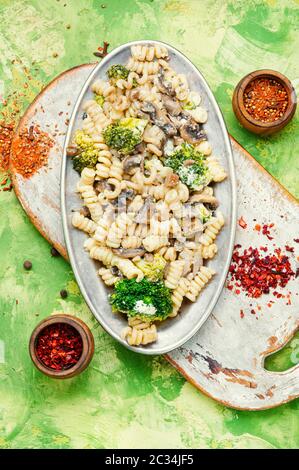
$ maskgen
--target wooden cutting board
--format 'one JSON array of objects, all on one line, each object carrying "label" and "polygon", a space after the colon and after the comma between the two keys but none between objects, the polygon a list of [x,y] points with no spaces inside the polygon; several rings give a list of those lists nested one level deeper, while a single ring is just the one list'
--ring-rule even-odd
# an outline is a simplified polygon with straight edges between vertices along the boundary
[{"label": "wooden cutting board", "polygon": [[[187,379],[203,392],[225,405],[240,409],[263,409],[277,406],[299,396],[299,365],[281,373],[265,371],[264,360],[266,356],[279,349],[292,337],[299,326],[299,298],[298,279],[290,281],[284,290],[288,297],[277,299],[270,295],[254,300],[241,293],[237,295],[234,290],[224,289],[212,314],[197,334],[180,348],[165,356]],[[51,150],[48,163],[30,178],[26,180],[11,167],[14,189],[24,209],[33,223],[45,238],[67,259],[60,214],[60,196],[59,192],[60,162],[67,124],[77,95],[95,64],[85,64],[67,71],[56,78],[41,92],[27,110],[20,122],[16,133],[35,124],[54,138],[56,144]],[[248,227],[237,226],[236,240],[243,248],[266,246],[271,253],[276,247],[294,246],[295,254],[289,253],[294,267],[299,253],[299,244],[294,241],[298,236],[298,202],[253,159],[235,140],[231,138],[238,183],[238,218],[243,217]],[[271,224],[275,224],[271,229],[274,239],[270,240],[255,228],[256,224]]]}]

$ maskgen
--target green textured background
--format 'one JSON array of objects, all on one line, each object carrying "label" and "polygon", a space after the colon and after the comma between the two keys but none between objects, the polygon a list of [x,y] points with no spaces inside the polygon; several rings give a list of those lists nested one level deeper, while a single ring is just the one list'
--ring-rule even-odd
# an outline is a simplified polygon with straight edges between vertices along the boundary
[{"label": "green textured background", "polygon": [[[49,246],[27,219],[13,192],[0,192],[0,448],[79,448],[136,447],[263,448],[280,447],[295,448],[299,446],[299,400],[273,410],[254,412],[237,411],[223,407],[205,396],[189,384],[161,357],[144,357],[126,350],[107,335],[93,318],[82,299],[69,266],[62,258],[51,258]],[[298,170],[299,114],[283,132],[270,138],[257,138],[241,128],[231,111],[231,98],[234,86],[243,75],[257,68],[275,68],[286,74],[299,87],[299,2],[293,0],[269,1],[247,0],[71,0],[0,0],[0,94],[8,99],[8,105],[0,108],[8,122],[12,112],[21,113],[41,88],[56,75],[69,67],[94,60],[92,53],[105,39],[111,43],[111,48],[131,40],[151,38],[169,42],[188,56],[204,74],[214,92],[223,112],[230,132],[247,150],[295,196],[299,195]],[[28,339],[35,324],[55,310],[74,313],[84,319],[93,331],[96,343],[95,357],[87,371],[77,378],[62,382],[51,380],[40,374],[32,365],[27,352]],[[298,341],[295,337],[284,351],[270,359],[268,366],[273,370],[285,369],[298,362]],[[22,267],[23,259],[30,259],[33,264],[32,272],[25,272]],[[59,290],[65,287],[71,293],[65,301],[60,298]]]}]

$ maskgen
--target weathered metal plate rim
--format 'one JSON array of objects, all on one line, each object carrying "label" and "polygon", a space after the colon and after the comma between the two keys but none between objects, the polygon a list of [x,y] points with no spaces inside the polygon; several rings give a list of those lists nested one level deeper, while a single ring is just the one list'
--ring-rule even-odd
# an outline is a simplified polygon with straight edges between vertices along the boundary
[{"label": "weathered metal plate rim", "polygon": [[[212,311],[221,293],[228,271],[233,248],[236,226],[236,182],[232,152],[229,138],[222,114],[215,99],[211,90],[202,75],[189,59],[176,49],[169,45],[160,41],[148,40],[136,41],[124,44],[115,49],[99,63],[92,72],[85,83],[79,95],[73,110],[65,140],[63,155],[61,174],[61,205],[63,228],[68,254],[72,268],[80,289],[85,300],[95,317],[106,331],[114,338],[130,350],[147,355],[154,355],[167,353],[179,347],[191,338],[199,329],[207,319]],[[98,309],[88,294],[75,259],[74,252],[72,246],[70,232],[68,225],[66,203],[66,169],[67,163],[66,148],[71,137],[75,121],[80,104],[92,81],[103,67],[116,55],[128,49],[133,45],[150,44],[166,46],[168,50],[178,56],[199,78],[204,88],[208,100],[211,104],[217,116],[222,133],[229,172],[231,188],[231,215],[230,234],[228,242],[226,261],[215,290],[209,304],[204,313],[193,328],[189,332],[179,339],[175,340],[166,347],[158,347],[152,346],[148,348],[140,348],[129,346],[110,326],[108,321],[100,315]]]}]

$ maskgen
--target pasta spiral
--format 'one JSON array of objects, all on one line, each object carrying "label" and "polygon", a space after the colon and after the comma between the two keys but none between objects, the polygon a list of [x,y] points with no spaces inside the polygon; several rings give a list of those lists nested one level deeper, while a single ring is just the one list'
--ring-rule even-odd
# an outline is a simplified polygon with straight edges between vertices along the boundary
[{"label": "pasta spiral", "polygon": [[170,263],[165,282],[166,287],[170,288],[171,289],[175,289],[177,286],[182,275],[185,263],[183,260],[177,260],[170,262]]},{"label": "pasta spiral", "polygon": [[215,273],[213,270],[203,265],[200,269],[199,273],[196,275],[194,279],[190,281],[190,284],[189,284],[187,293],[185,295],[190,301],[195,302],[199,294],[202,290],[207,284]]},{"label": "pasta spiral", "polygon": [[129,345],[133,346],[146,345],[153,342],[157,340],[157,330],[155,325],[146,324],[146,327],[141,328],[139,325],[139,327],[133,326],[134,327],[127,326],[122,332],[122,338],[126,340]]},{"label": "pasta spiral", "polygon": [[100,268],[98,272],[101,277],[103,281],[107,286],[111,286],[115,284],[119,279],[119,277],[113,275],[110,269],[102,268]]},{"label": "pasta spiral", "polygon": [[188,290],[190,282],[185,278],[181,278],[176,288],[173,290],[171,299],[173,304],[173,310],[169,317],[174,317],[177,315],[180,308],[182,304],[184,296],[185,296]]},{"label": "pasta spiral", "polygon": [[168,52],[166,47],[158,45],[150,46],[134,45],[136,46],[131,46],[131,54],[134,59],[141,61],[151,61],[155,58],[167,58],[168,56]]},{"label": "pasta spiral", "polygon": [[210,222],[200,239],[200,241],[203,245],[207,246],[213,243],[224,224],[224,218],[221,212],[219,210],[217,216],[218,217],[213,217]]},{"label": "pasta spiral", "polygon": [[207,246],[202,245],[201,253],[203,259],[212,259],[216,254],[218,250],[217,245],[213,243]]},{"label": "pasta spiral", "polygon": [[97,225],[91,220],[85,217],[78,212],[73,213],[72,221],[72,225],[76,228],[90,234],[94,233],[97,227]]},{"label": "pasta spiral", "polygon": [[213,182],[220,182],[224,180],[227,176],[226,172],[225,171],[221,166],[218,161],[215,157],[211,157],[207,158],[207,164],[212,177]]}]

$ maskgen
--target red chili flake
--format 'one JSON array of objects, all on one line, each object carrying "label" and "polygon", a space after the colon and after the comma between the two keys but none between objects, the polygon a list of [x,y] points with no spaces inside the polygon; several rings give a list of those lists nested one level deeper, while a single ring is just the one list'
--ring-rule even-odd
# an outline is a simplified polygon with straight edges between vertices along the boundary
[{"label": "red chili flake", "polygon": [[[242,289],[247,292],[246,296],[257,298],[264,294],[268,294],[270,290],[279,287],[285,287],[289,281],[295,274],[292,269],[288,256],[284,255],[279,248],[275,249],[275,254],[269,254],[263,257],[257,248],[250,247],[242,252],[244,253],[239,253],[239,248],[235,249],[232,257],[232,261],[229,270],[229,275],[234,284],[238,283]],[[230,281],[228,285],[233,285]]]},{"label": "red chili flake", "polygon": [[238,221],[239,226],[244,229],[248,228],[247,227],[247,224],[242,215]]},{"label": "red chili flake", "polygon": [[274,237],[270,236],[271,234],[269,229],[273,227],[274,225],[272,222],[270,225],[266,224],[263,225],[262,230],[262,234],[268,236],[266,237],[270,240],[274,239],[272,238]]},{"label": "red chili flake", "polygon": [[285,247],[286,251],[291,252],[293,253],[294,251],[294,247],[290,247],[289,245],[285,245]]},{"label": "red chili flake", "polygon": [[254,228],[256,231],[260,232],[261,228],[261,225],[260,224],[256,224]]},{"label": "red chili flake", "polygon": [[13,187],[12,183],[10,183],[9,186],[3,188],[2,191],[11,191]]},{"label": "red chili flake", "polygon": [[266,247],[262,247],[261,245],[260,250],[266,252],[268,251],[268,248]]},{"label": "red chili flake", "polygon": [[240,294],[240,290],[238,289],[236,289],[235,292],[238,296]]},{"label": "red chili flake", "polygon": [[295,238],[297,239],[294,239],[294,242],[299,243],[299,238]]},{"label": "red chili flake", "polygon": [[244,313],[242,309],[240,311],[240,318],[244,318]]},{"label": "red chili flake", "polygon": [[78,331],[73,327],[65,323],[55,323],[57,324],[50,325],[43,329],[37,339],[36,346],[36,352],[38,357],[43,364],[51,369],[60,370],[64,370],[69,368],[76,364],[82,355],[83,345],[82,339]]},{"label": "red chili flake", "polygon": [[12,146],[11,161],[15,169],[25,178],[29,178],[43,166],[47,163],[50,150],[54,143],[53,139],[46,133],[40,130],[40,127],[31,125],[28,129],[22,130],[19,135],[14,141]]},{"label": "red chili flake", "polygon": [[255,310],[253,309],[251,309],[250,313],[254,315],[256,314]]}]

